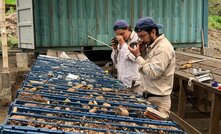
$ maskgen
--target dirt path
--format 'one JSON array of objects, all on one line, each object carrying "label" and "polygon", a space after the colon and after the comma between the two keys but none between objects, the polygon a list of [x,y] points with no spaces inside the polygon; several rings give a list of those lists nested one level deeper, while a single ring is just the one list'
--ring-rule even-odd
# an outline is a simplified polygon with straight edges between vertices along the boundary
[{"label": "dirt path", "polygon": [[[16,67],[16,61],[15,56],[9,56],[9,64],[11,75],[11,80],[14,81],[15,79],[15,75],[14,74]],[[0,103],[0,124],[3,123],[3,122],[6,117],[8,110],[8,106],[2,106]],[[0,56],[0,70],[2,70],[2,65],[3,67],[2,63],[2,59]],[[2,86],[1,81],[1,76],[0,79],[0,91],[2,89],[1,84]]]},{"label": "dirt path", "polygon": [[7,115],[8,110],[8,106],[6,107],[0,106],[0,123],[1,125],[4,121]]},{"label": "dirt path", "polygon": [[208,38],[209,42],[208,43],[210,48],[215,48],[213,49],[221,51],[221,30],[209,30],[208,33]]}]

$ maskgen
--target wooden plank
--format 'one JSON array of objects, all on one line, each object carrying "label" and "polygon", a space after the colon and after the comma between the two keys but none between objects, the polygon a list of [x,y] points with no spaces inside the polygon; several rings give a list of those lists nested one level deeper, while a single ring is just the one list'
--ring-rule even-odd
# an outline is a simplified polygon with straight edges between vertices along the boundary
[{"label": "wooden plank", "polygon": [[48,49],[47,51],[47,55],[50,56],[57,57],[57,51],[55,50]]},{"label": "wooden plank", "polygon": [[[213,58],[211,58],[205,61],[200,62],[196,64],[192,64],[193,66],[193,68],[202,68],[202,70],[212,70],[212,73],[214,77],[214,80],[218,82],[221,82],[221,70],[220,68],[221,64],[221,60],[217,60],[217,58],[214,62],[214,60],[209,60],[211,59]],[[184,54],[182,53],[180,54],[179,52],[178,54],[180,58],[185,57],[185,59],[191,60],[188,58],[192,57],[185,54],[187,53]],[[177,61],[177,65],[178,63],[177,67],[179,68],[182,63],[186,62],[188,61],[181,62],[184,60],[180,59],[178,60]],[[192,73],[192,68],[188,69],[183,70],[188,73]],[[191,58],[196,59],[194,58],[198,57],[198,56],[193,55],[195,56]],[[217,66],[217,64],[220,64],[220,66]],[[200,56],[201,59],[203,57],[201,56]],[[205,55],[204,58],[205,60]],[[191,77],[190,75],[189,77]]]},{"label": "wooden plank", "polygon": [[[18,50],[8,50],[8,53],[18,53],[22,52],[20,49]],[[0,54],[2,54],[2,50],[0,50]]]},{"label": "wooden plank", "polygon": [[[200,88],[198,92],[198,93],[202,93],[203,88],[205,90],[207,95],[206,100],[203,98],[204,94],[198,95],[201,96],[197,103],[201,102],[209,100],[211,101],[211,97],[213,97],[212,102],[212,106],[210,124],[210,128],[209,132],[210,134],[214,134],[219,133],[219,124],[221,113],[221,90],[211,86],[211,83],[202,83],[200,82],[196,79],[192,80],[192,82],[194,86],[196,85],[202,88],[201,90]],[[178,59],[175,60],[179,61],[176,64],[178,69],[179,67],[183,63],[184,63],[188,61],[188,60],[199,59],[206,59],[208,60],[197,63],[192,64],[194,69],[195,68],[200,68],[203,70],[212,70],[213,76],[214,76],[214,80],[221,83],[221,70],[220,68],[221,64],[221,60],[205,56],[187,53],[181,52],[177,52],[176,55],[178,55]],[[175,77],[180,79],[183,80],[188,81],[190,77],[194,77],[195,76],[191,75],[192,68],[183,70],[176,69],[175,73]],[[180,88],[180,93],[179,104],[178,113],[182,118],[184,115],[184,113],[183,108],[185,111],[185,108],[182,101],[184,97],[183,98],[182,88]],[[209,107],[211,106],[209,104],[204,110],[202,109],[200,110],[206,111],[210,111]],[[195,92],[195,87],[194,90]]]},{"label": "wooden plank", "polygon": [[178,110],[178,116],[182,118],[186,117],[185,116],[185,111],[186,97],[183,85],[183,80],[181,79],[179,79],[180,88],[179,95]]},{"label": "wooden plank", "polygon": [[212,134],[218,134],[219,132],[219,125],[221,110],[221,96],[217,94],[215,94],[213,99],[212,108],[212,112],[210,120],[210,128],[209,133]]},{"label": "wooden plank", "polygon": [[[221,95],[221,90],[220,90],[216,88],[212,87],[210,83],[209,84],[207,83],[202,83],[197,80],[193,79],[192,82],[192,83],[197,85],[201,87],[207,89],[205,90],[209,90],[217,93]],[[188,81],[190,77],[190,75],[182,71],[176,71],[174,74],[175,77],[178,78],[182,79],[186,81]]]},{"label": "wooden plank", "polygon": [[[211,67],[215,68],[219,68],[221,65],[221,60],[216,59],[214,58],[204,57],[205,60],[200,62],[194,63],[192,64],[195,65],[202,66],[202,65]],[[191,60],[200,60],[201,58],[201,61],[203,57],[198,58],[185,55],[181,54],[178,54],[180,58],[176,58],[177,63],[176,61],[176,63],[180,65],[183,64],[184,64]]]},{"label": "wooden plank", "polygon": [[210,61],[212,60],[209,60],[201,62],[198,64],[205,65],[216,68],[221,67],[221,63],[220,62]]},{"label": "wooden plank", "polygon": [[[176,75],[176,72],[180,71],[178,72],[183,71],[181,72],[186,73],[186,77],[189,79],[191,77],[192,77],[196,79],[198,77],[193,75],[192,74],[192,68],[188,68],[190,69],[180,70],[176,70],[175,73]],[[215,79],[213,80],[218,82],[221,83],[221,74],[220,76],[219,71],[215,72],[213,72],[212,75],[212,77]],[[207,70],[207,69],[203,67],[202,70]]]},{"label": "wooden plank", "polygon": [[214,74],[213,76],[215,81],[219,82],[220,84],[221,82],[221,76],[219,75]]},{"label": "wooden plank", "polygon": [[205,55],[205,51],[204,40],[204,32],[202,28],[201,35],[201,39],[202,43],[201,54],[204,55]]},{"label": "wooden plank", "polygon": [[206,97],[207,100],[212,102],[215,94],[213,93],[215,92],[209,91],[207,93],[207,99]]},{"label": "wooden plank", "polygon": [[[89,60],[84,53],[74,52],[66,52],[68,53],[65,52],[71,59],[80,60],[80,61]],[[60,51],[48,49],[47,51],[47,55],[55,57],[60,57],[60,56],[63,51]]]},{"label": "wooden plank", "polygon": [[70,58],[75,60],[79,60],[76,54],[76,52],[67,52],[67,54]]},{"label": "wooden plank", "polygon": [[179,60],[184,62],[185,63],[186,63],[190,60],[195,59],[199,59],[201,58],[196,58],[188,56],[183,56],[182,54],[182,57],[178,58],[176,56],[176,59],[180,59]]},{"label": "wooden plank", "polygon": [[[61,57],[60,56],[62,53],[63,52],[65,51],[57,51],[56,50],[57,56],[57,57]],[[65,53],[66,53],[67,52],[65,52]]]},{"label": "wooden plank", "polygon": [[197,97],[196,104],[197,108],[201,110],[199,111],[207,112],[211,112],[211,104],[212,100],[211,97],[213,97],[214,92],[207,90],[194,84],[193,87],[194,85],[193,89],[194,87],[193,95]]},{"label": "wooden plank", "polygon": [[197,63],[202,62],[208,60],[206,59],[196,58],[192,57],[184,56],[180,58],[176,58],[179,62],[179,59],[182,63],[183,61],[183,64],[188,63]]},{"label": "wooden plank", "polygon": [[182,65],[178,62],[176,65],[177,69],[174,71],[180,71],[181,70],[192,75],[192,72],[193,68],[197,68],[197,69],[201,68],[203,70],[211,70],[212,72],[212,74],[216,75],[221,76],[221,67],[215,68],[208,65],[196,64],[192,64],[192,68],[184,69],[179,69],[181,66]]},{"label": "wooden plank", "polygon": [[221,77],[221,68],[219,67],[212,67],[209,65],[195,64],[191,65],[194,67],[192,68],[201,68],[203,70],[211,70],[213,74],[220,75]]},{"label": "wooden plank", "polygon": [[197,100],[196,105],[200,110],[205,112],[205,107],[204,103],[202,103],[203,98],[204,100],[205,94],[205,89],[202,88],[196,85],[194,85],[194,95],[197,96]]},{"label": "wooden plank", "polygon": [[185,130],[183,131],[185,131],[189,134],[201,134],[198,130],[193,127],[181,118],[177,116],[177,115],[172,112],[170,114],[170,119],[171,119],[177,123],[178,123],[179,126],[183,129]]},{"label": "wooden plank", "polygon": [[79,60],[82,61],[89,60],[83,52],[81,53],[76,52],[76,54]]},{"label": "wooden plank", "polygon": [[179,55],[180,55],[181,58],[182,56],[188,58],[189,57],[202,59],[206,59],[219,63],[221,63],[221,60],[216,58],[209,57],[201,55],[194,54],[190,53],[182,52],[176,52],[176,56]]},{"label": "wooden plank", "polygon": [[0,9],[1,15],[0,13],[1,32],[1,36],[2,40],[1,38],[2,47],[1,45],[2,49],[2,53],[3,67],[2,71],[5,72],[9,73],[9,69],[8,56],[8,52],[7,37],[6,23],[5,18],[5,0],[0,0]]},{"label": "wooden plank", "polygon": [[185,61],[181,59],[176,59],[176,65],[180,65],[180,66],[184,64],[186,64],[191,61],[198,60],[203,60],[198,62],[192,63],[191,63],[194,68],[202,68],[203,66],[208,67],[211,69],[219,69],[221,65],[221,63],[217,63],[213,61],[211,61],[204,59],[197,59],[187,58],[189,59]]}]

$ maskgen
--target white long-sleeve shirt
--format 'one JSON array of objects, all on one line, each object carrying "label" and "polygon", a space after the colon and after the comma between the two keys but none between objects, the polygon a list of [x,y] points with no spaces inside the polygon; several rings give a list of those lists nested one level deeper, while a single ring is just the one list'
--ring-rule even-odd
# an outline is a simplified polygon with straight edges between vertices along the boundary
[{"label": "white long-sleeve shirt", "polygon": [[117,68],[118,75],[118,79],[125,85],[129,88],[132,86],[132,81],[135,80],[136,82],[136,84],[140,84],[140,74],[138,70],[139,66],[136,61],[135,58],[135,56],[130,52],[128,48],[128,44],[130,44],[130,43],[138,40],[138,36],[137,35],[133,30],[130,36],[128,41],[120,47],[119,43],[118,45],[118,49],[116,50],[113,49],[112,52],[111,57],[113,61]]}]

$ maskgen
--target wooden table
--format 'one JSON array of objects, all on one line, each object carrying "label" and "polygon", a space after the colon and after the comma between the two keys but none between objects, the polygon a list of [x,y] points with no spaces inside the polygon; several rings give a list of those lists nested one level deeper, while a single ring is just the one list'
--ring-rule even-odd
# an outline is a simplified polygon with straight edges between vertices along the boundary
[{"label": "wooden table", "polygon": [[[178,114],[179,117],[184,118],[185,112],[186,97],[185,92],[184,85],[184,81],[189,81],[190,77],[195,77],[189,73],[192,71],[189,69],[180,70],[179,67],[190,60],[202,59],[206,59],[206,60],[196,63],[192,63],[193,67],[200,67],[203,69],[208,70],[206,69],[212,70],[216,70],[212,72],[214,76],[214,80],[220,83],[221,83],[221,68],[220,70],[221,64],[221,60],[204,56],[192,54],[190,54],[182,52],[176,52],[176,58],[177,68],[175,72],[175,78],[179,79],[179,84],[180,88],[179,93]],[[215,134],[219,133],[219,123],[221,115],[221,90],[218,89],[211,86],[211,83],[202,83],[197,80],[198,79],[193,79],[192,82],[193,87],[196,85],[200,87],[202,88],[200,89],[205,89],[212,92],[213,93],[212,104],[209,132],[211,134]]]}]

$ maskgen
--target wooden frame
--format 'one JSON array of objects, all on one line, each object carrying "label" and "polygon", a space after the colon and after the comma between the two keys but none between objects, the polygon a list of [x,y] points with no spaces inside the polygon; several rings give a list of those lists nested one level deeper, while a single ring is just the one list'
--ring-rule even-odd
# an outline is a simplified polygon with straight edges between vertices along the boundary
[{"label": "wooden frame", "polygon": [[[199,82],[196,80],[192,80],[192,84],[193,84],[197,85],[207,90],[214,92],[214,94],[212,102],[212,107],[210,121],[209,133],[211,134],[215,134],[219,132],[219,123],[221,112],[221,90],[217,90],[219,89],[213,87],[209,84]],[[185,113],[185,109],[186,97],[183,86],[183,81],[189,81],[189,76],[184,72],[180,71],[176,71],[175,74],[175,78],[178,78],[179,80],[180,85],[179,98],[178,115],[179,116],[182,118],[184,118]]]}]

